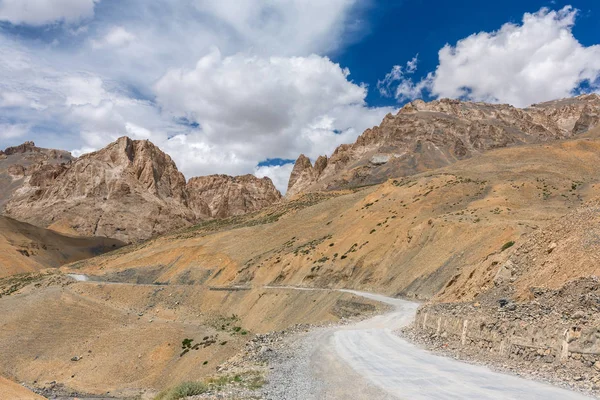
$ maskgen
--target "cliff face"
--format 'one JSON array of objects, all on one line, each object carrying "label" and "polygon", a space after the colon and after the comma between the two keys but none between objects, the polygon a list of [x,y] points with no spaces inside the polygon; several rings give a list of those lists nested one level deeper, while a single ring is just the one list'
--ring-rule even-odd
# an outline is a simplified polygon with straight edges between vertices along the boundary
[{"label": "cliff face", "polygon": [[37,182],[43,175],[56,175],[66,168],[66,165],[70,163],[74,158],[69,152],[57,150],[40,148],[36,146],[34,142],[26,142],[21,145],[14,147],[10,147],[4,150],[0,150],[0,209],[10,199],[14,192],[18,190],[27,184],[34,175]]},{"label": "cliff face", "polygon": [[17,219],[63,231],[90,236],[106,236],[125,241],[142,239],[189,224],[194,218],[186,203],[185,179],[169,157],[148,141],[136,141],[123,137],[98,152],[87,154],[56,171],[45,168],[32,172],[28,180],[6,205],[5,210],[6,214]]},{"label": "cliff face", "polygon": [[38,151],[29,143],[3,151],[6,158],[0,162],[11,163],[4,174],[5,200],[5,213],[14,218],[60,231],[90,236],[104,236],[126,241],[137,241],[194,223],[197,219],[222,218],[258,209],[279,200],[280,195],[269,180],[250,177],[233,178],[225,176],[191,179],[189,186],[171,158],[149,141],[136,141],[123,137],[99,151],[85,155],[77,159],[68,158],[68,163],[46,162],[25,165],[13,156],[16,152],[24,157],[39,157]]},{"label": "cliff face", "polygon": [[305,192],[337,189],[379,183],[391,177],[405,176],[445,166],[491,149],[565,139],[585,132],[600,123],[600,97],[594,94],[533,105],[529,108],[519,109],[508,105],[465,102],[445,99],[428,103],[418,100],[404,106],[397,115],[387,114],[380,126],[365,131],[354,144],[339,146],[329,159],[321,157],[313,168],[306,156],[299,158],[292,174],[288,191],[289,197]]},{"label": "cliff face", "polygon": [[189,205],[197,218],[222,218],[239,215],[258,210],[270,205],[280,200],[281,195],[268,177],[260,179],[252,175],[233,177],[225,175],[212,175],[189,179],[187,190],[189,198]]}]

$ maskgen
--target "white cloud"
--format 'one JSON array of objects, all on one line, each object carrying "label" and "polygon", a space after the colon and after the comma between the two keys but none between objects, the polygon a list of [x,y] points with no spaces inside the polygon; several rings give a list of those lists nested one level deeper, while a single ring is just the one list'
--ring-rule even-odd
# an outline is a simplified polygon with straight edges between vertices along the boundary
[{"label": "white cloud", "polygon": [[136,38],[136,36],[128,31],[124,28],[120,26],[116,26],[111,28],[101,40],[92,40],[91,42],[93,48],[113,47],[115,48],[124,47],[128,45],[133,42]]},{"label": "white cloud", "polygon": [[38,26],[56,22],[76,23],[85,18],[93,17],[95,4],[101,0],[0,0],[0,20],[9,22],[16,25],[23,24]]},{"label": "white cloud", "polygon": [[435,72],[416,83],[404,76],[397,77],[396,97],[400,100],[416,98],[427,92],[434,96],[506,103],[522,106],[572,95],[583,82],[589,84],[593,90],[597,90],[600,73],[600,45],[585,47],[574,36],[572,32],[577,13],[572,7],[568,6],[560,10],[554,11],[544,8],[535,13],[525,13],[521,24],[506,23],[498,31],[477,33],[459,41],[453,46],[448,44],[439,51],[439,64]]},{"label": "white cloud", "polygon": [[286,193],[290,175],[292,171],[294,164],[292,163],[281,165],[267,166],[255,167],[254,175],[260,178],[267,176],[272,180],[275,186],[282,194]]},{"label": "white cloud", "polygon": [[225,170],[238,173],[260,160],[275,157],[295,159],[301,151],[314,157],[320,154],[330,154],[338,144],[354,141],[363,130],[379,123],[381,119],[391,108],[371,109],[366,107],[365,100],[367,89],[348,80],[349,72],[327,58],[314,55],[306,57],[270,57],[266,58],[241,54],[224,58],[216,48],[209,53],[199,60],[194,69],[178,69],[169,71],[156,85],[157,100],[164,110],[201,124],[204,141],[213,145],[204,152],[219,152],[230,155],[220,160],[210,157],[196,157],[194,162],[199,170],[208,170],[214,162],[230,163],[221,167]]},{"label": "white cloud", "polygon": [[387,73],[384,79],[377,82],[377,87],[381,95],[385,97],[391,97],[392,95],[391,90],[393,86],[395,86],[398,81],[404,82],[409,80],[405,76],[415,73],[417,69],[418,61],[418,53],[414,58],[407,62],[406,67],[403,67],[399,65],[395,65],[389,73]]},{"label": "white cloud", "polygon": [[[321,154],[329,154],[341,143],[353,142],[364,129],[377,125],[391,108],[368,108],[365,103],[367,88],[350,80],[349,72],[320,54],[341,48],[355,28],[355,19],[350,18],[358,0],[295,0],[263,1],[153,0],[131,0],[124,2],[99,1],[86,12],[76,6],[69,15],[61,11],[68,0],[62,0],[53,12],[47,12],[43,1],[24,19],[11,18],[11,22],[38,25],[60,21],[73,22],[94,16],[83,25],[57,24],[51,28],[54,36],[46,38],[47,27],[38,28],[38,37],[30,39],[3,31],[0,37],[0,122],[20,127],[21,138],[0,136],[0,145],[13,145],[23,138],[35,140],[38,145],[72,150],[76,155],[99,149],[120,136],[149,139],[172,156],[179,168],[187,177],[216,173],[240,174],[251,173],[271,173],[279,188],[285,189],[290,166],[257,170],[257,164],[267,158],[295,159],[301,151],[314,159]],[[33,0],[25,0],[24,4],[34,5]]]},{"label": "white cloud", "polygon": [[253,0],[222,0],[218,1],[204,0],[196,0],[195,3],[199,10],[218,20],[230,29],[230,34],[240,38],[257,54],[267,55],[308,55],[312,53],[322,53],[335,50],[347,36],[349,11],[358,4],[357,0],[281,0],[275,1]]},{"label": "white cloud", "polygon": [[8,139],[21,138],[25,136],[29,132],[30,126],[23,124],[0,124],[0,139]]}]

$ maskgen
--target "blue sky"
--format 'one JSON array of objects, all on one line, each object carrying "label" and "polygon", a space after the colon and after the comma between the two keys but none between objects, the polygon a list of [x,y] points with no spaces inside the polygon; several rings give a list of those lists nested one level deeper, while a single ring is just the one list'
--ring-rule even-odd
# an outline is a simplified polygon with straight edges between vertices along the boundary
[{"label": "blue sky", "polygon": [[[525,12],[537,12],[542,6],[557,10],[569,5],[580,10],[573,33],[582,45],[589,46],[600,43],[600,3],[594,0],[552,1],[524,0],[483,1],[479,0],[437,1],[416,0],[410,1],[396,0],[378,1],[364,15],[370,27],[369,32],[357,43],[347,46],[338,54],[332,55],[332,59],[351,70],[353,79],[362,82],[368,82],[372,87],[389,71],[390,66],[407,61],[418,54],[419,60],[418,78],[435,69],[438,64],[438,51],[447,43],[454,44],[459,40],[479,31],[491,32],[498,29],[506,22],[520,23]],[[390,99],[380,96],[377,91],[371,90],[367,98],[368,103],[373,106],[390,105]]]},{"label": "blue sky", "polygon": [[0,148],[31,140],[42,146],[68,149],[77,155],[100,148],[121,136],[151,140],[172,156],[186,177],[216,173],[241,174],[250,173],[271,177],[279,189],[284,192],[294,159],[302,152],[314,160],[321,154],[330,155],[339,144],[353,142],[367,128],[378,125],[385,114],[397,111],[403,104],[417,98],[431,100],[442,97],[506,103],[521,106],[598,89],[600,66],[600,5],[590,0],[557,1],[507,0],[500,2],[465,1],[289,0],[29,0],[0,0]]}]

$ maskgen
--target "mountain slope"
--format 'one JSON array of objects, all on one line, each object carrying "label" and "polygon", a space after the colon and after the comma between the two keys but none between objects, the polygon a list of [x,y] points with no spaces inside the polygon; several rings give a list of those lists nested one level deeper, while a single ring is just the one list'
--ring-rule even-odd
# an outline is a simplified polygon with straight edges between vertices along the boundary
[{"label": "mountain slope", "polygon": [[89,238],[65,236],[55,232],[11,219],[0,215],[0,278],[17,274],[34,272],[51,267],[55,268],[67,263],[95,256],[122,247],[123,243],[118,240],[98,237]]},{"label": "mountain slope", "polygon": [[[303,195],[291,201],[267,208],[258,213],[198,226],[194,228],[162,237],[140,246],[129,247],[118,254],[99,257],[67,268],[120,280],[151,274],[154,282],[190,282],[218,285],[247,283],[297,285],[317,287],[348,287],[384,293],[430,298],[442,290],[456,275],[501,253],[503,245],[547,224],[600,193],[600,140],[589,133],[580,139],[494,150],[444,168],[358,190]],[[452,296],[456,299],[469,293],[456,292]],[[471,295],[477,295],[478,287],[470,287]]]},{"label": "mountain slope", "polygon": [[523,110],[507,105],[465,102],[447,99],[425,103],[421,99],[408,104],[395,115],[387,114],[380,126],[365,131],[353,145],[346,144],[339,146],[328,160],[324,155],[318,159],[314,167],[304,155],[297,160],[290,180],[287,196],[291,197],[299,193],[353,187],[383,182],[391,177],[402,177],[446,166],[492,149],[527,144],[553,141],[573,137],[587,131],[600,122],[600,96],[593,94],[534,105]]}]

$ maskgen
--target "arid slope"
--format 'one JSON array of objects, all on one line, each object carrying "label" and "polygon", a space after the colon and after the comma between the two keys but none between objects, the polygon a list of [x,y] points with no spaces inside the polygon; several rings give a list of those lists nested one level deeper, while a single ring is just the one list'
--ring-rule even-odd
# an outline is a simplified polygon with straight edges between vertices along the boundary
[{"label": "arid slope", "polygon": [[[128,280],[151,272],[155,282],[199,282],[207,284],[290,284],[320,287],[350,287],[390,294],[399,293],[420,298],[430,298],[440,291],[458,274],[502,252],[503,245],[547,224],[600,193],[600,142],[594,132],[575,140],[494,150],[444,168],[354,191],[311,194],[246,217],[202,225],[137,246],[127,247],[120,252],[65,267],[70,270],[102,275],[115,279]],[[479,288],[471,286],[472,296],[478,293]],[[455,298],[467,294],[455,293]]]},{"label": "arid slope", "polygon": [[11,275],[38,271],[47,268],[55,268],[64,264],[88,258],[111,251],[123,246],[125,244],[117,240],[99,237],[88,238],[63,235],[47,229],[41,228],[5,217],[0,216],[0,278]]},{"label": "arid slope", "polygon": [[[59,274],[43,277],[32,277],[33,282],[17,292],[0,299],[0,375],[13,378],[38,388],[52,388],[65,391],[99,395],[109,393],[113,396],[136,396],[143,392],[160,390],[184,381],[199,380],[215,373],[218,365],[242,350],[253,334],[288,328],[299,323],[337,322],[343,317],[378,310],[379,304],[346,293],[322,291],[298,291],[282,289],[230,290],[211,290],[207,287],[172,285],[167,286],[149,285],[111,284],[93,282],[77,283]],[[184,339],[191,339],[191,349],[187,351],[181,347]]]}]

